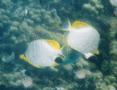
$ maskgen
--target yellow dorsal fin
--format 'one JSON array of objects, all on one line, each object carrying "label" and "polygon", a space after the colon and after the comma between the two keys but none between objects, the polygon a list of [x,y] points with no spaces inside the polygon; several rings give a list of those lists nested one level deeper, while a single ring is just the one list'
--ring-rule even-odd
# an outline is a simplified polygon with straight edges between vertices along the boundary
[{"label": "yellow dorsal fin", "polygon": [[73,28],[77,28],[75,29],[80,28],[85,26],[89,26],[90,25],[85,22],[81,21],[76,21],[72,23],[71,26]]},{"label": "yellow dorsal fin", "polygon": [[19,57],[20,59],[28,63],[34,67],[39,68],[40,68],[40,66],[35,65],[23,54],[22,53]]},{"label": "yellow dorsal fin", "polygon": [[56,50],[59,51],[61,49],[60,45],[57,41],[53,40],[47,40],[48,44]]}]

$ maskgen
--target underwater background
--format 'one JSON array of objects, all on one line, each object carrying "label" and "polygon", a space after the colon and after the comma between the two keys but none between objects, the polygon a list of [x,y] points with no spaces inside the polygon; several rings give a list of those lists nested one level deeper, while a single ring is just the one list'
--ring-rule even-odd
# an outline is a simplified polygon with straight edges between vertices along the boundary
[{"label": "underwater background", "polygon": [[[117,1],[115,0],[0,0],[0,90],[117,90]],[[38,69],[33,67],[27,63],[19,59],[19,55],[25,52],[27,47],[27,43],[40,38],[50,39],[54,39],[58,41],[62,44],[65,41],[62,39],[63,33],[62,29],[67,23],[68,18],[72,22],[76,20],[82,20],[87,22],[94,26],[98,31],[100,33],[101,39],[99,47],[100,54],[94,57],[89,60],[82,58],[83,57],[78,58],[76,52],[72,50],[72,54],[68,55],[68,59],[72,60],[77,59],[75,62],[69,64],[57,66],[57,70],[53,70],[50,68],[46,68]],[[80,72],[84,72],[80,74],[85,76],[82,80],[78,78]],[[110,1],[115,1],[115,4],[114,4]]]}]

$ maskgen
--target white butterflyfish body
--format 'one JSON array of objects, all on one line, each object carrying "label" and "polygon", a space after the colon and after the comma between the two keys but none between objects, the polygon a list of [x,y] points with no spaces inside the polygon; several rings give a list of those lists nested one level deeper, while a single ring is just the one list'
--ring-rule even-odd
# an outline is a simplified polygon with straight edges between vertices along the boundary
[{"label": "white butterflyfish body", "polygon": [[91,26],[88,24],[84,22],[79,21],[75,21],[72,25],[71,23],[71,26],[68,26],[69,34],[68,32],[67,39],[67,44],[73,49],[82,53],[82,55],[83,53],[85,57],[88,58],[92,56],[94,52],[97,52],[99,44],[100,38],[100,36],[96,29],[92,26]]},{"label": "white butterflyfish body", "polygon": [[60,46],[58,42],[54,40],[50,40],[38,39],[40,40],[35,40],[30,43],[29,44],[27,49],[25,53],[25,54],[20,56],[21,59],[27,62],[33,66],[36,67],[45,67],[58,65],[57,64],[55,61],[56,58],[60,56],[58,55],[61,55],[62,54],[60,48]]}]

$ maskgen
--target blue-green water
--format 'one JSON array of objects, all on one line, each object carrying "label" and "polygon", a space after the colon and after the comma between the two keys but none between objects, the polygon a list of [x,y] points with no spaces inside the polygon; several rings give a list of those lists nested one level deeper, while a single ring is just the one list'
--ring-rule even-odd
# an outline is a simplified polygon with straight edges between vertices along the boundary
[{"label": "blue-green water", "polygon": [[[117,6],[112,4],[111,0],[0,0],[0,90],[116,90],[117,88]],[[41,68],[36,68],[25,62],[19,59],[19,55],[25,52],[27,48],[27,44],[32,41],[38,39],[54,39],[58,41],[62,46],[66,41],[62,38],[68,33],[64,33],[63,29],[68,23],[68,18],[72,22],[78,20],[86,22],[90,24],[97,29],[100,35],[99,54],[92,57],[89,60],[85,59],[83,55],[76,51],[72,50],[68,47],[64,50],[65,58],[64,64],[58,61],[60,65],[53,69],[49,67]],[[64,59],[62,58],[58,58],[59,60]]]}]

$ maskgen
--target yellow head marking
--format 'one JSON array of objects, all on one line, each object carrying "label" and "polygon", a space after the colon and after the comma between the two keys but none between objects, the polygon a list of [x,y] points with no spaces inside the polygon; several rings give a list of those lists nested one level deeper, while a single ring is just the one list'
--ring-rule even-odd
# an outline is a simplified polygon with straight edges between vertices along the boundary
[{"label": "yellow head marking", "polygon": [[77,21],[73,22],[71,26],[72,28],[76,28],[76,29],[86,26],[90,26],[86,23],[81,21]]},{"label": "yellow head marking", "polygon": [[48,44],[56,50],[59,51],[61,47],[60,46],[60,45],[57,41],[53,40],[47,40]]}]

